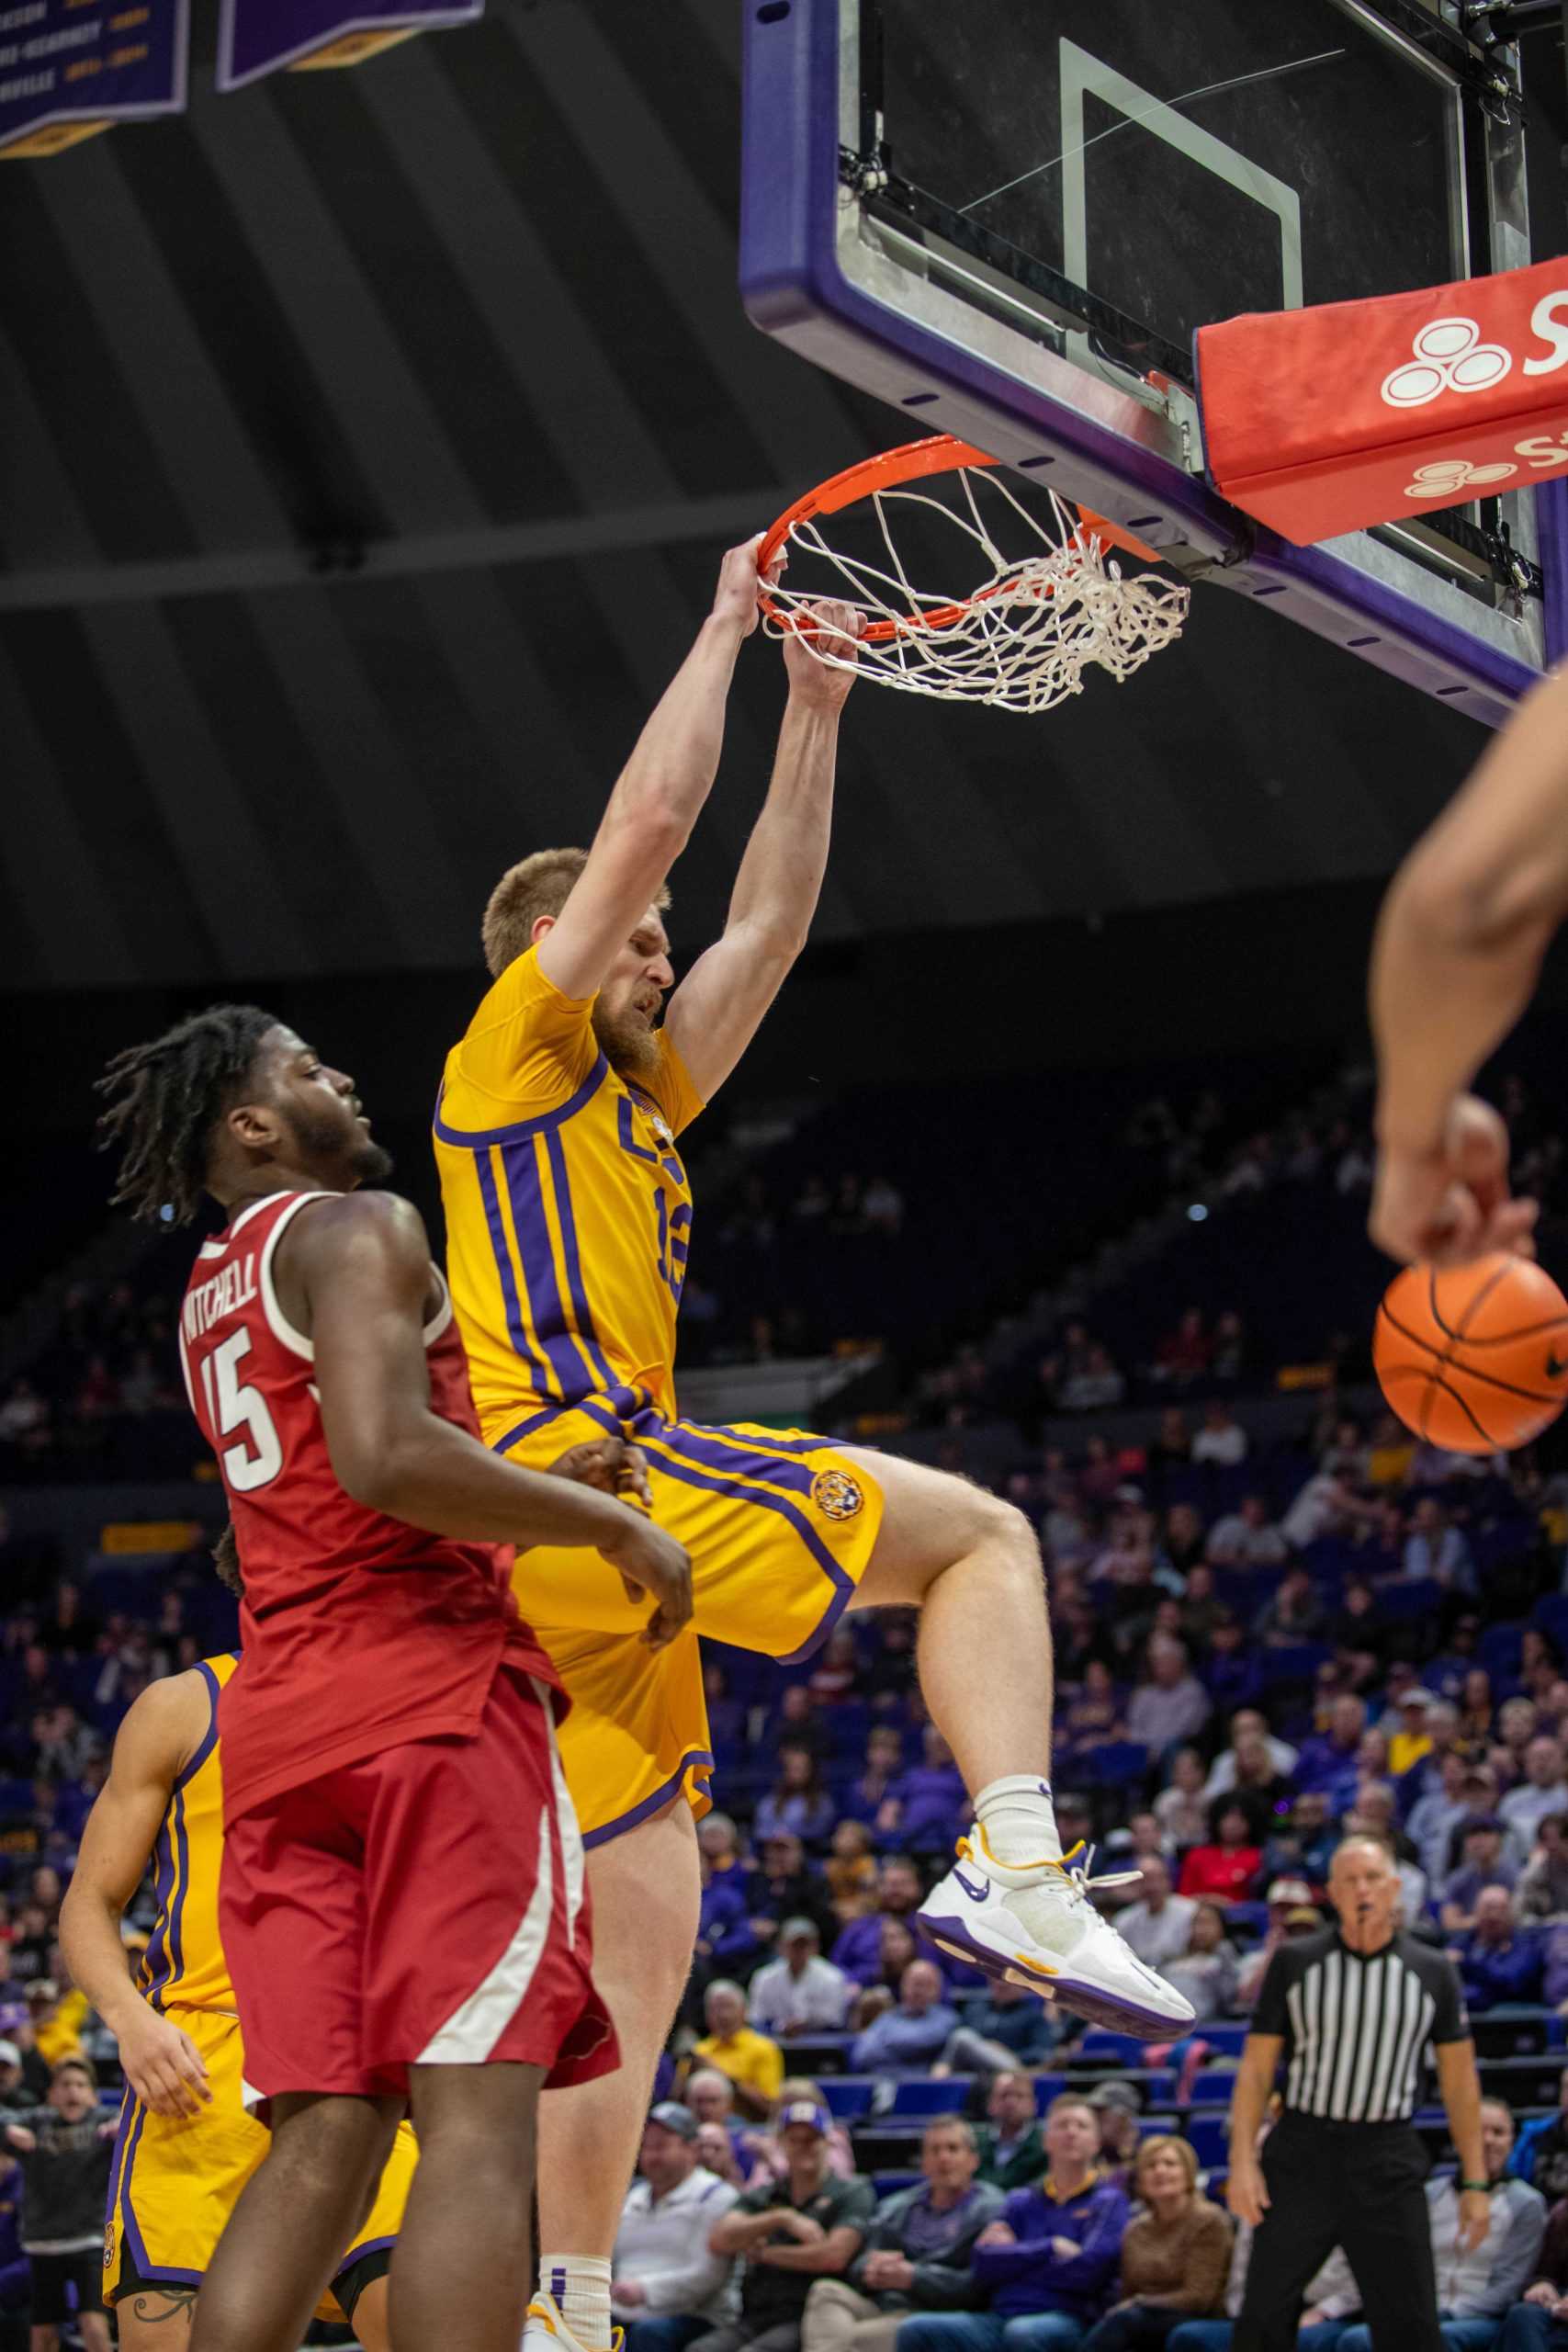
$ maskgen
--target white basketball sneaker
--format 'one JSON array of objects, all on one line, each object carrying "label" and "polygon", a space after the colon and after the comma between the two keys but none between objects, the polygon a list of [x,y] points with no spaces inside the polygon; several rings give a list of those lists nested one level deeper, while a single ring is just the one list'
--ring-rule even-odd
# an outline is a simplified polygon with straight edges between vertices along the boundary
[{"label": "white basketball sneaker", "polygon": [[[554,2298],[541,2290],[535,2295],[528,2307],[522,2343],[523,2352],[587,2352],[565,2320]],[[612,2352],[619,2352],[624,2340],[623,2330],[617,2325],[612,2332]]]},{"label": "white basketball sneaker", "polygon": [[917,1917],[927,1936],[941,1948],[989,1975],[1023,1986],[1098,2026],[1150,2039],[1179,2035],[1195,2020],[1191,2004],[1141,1962],[1089,1900],[1090,1888],[1137,1882],[1139,1871],[1089,1876],[1093,1849],[1076,1847],[1062,1860],[1019,1867],[998,1861],[978,1825],[957,1846],[959,1860],[926,1898]]}]

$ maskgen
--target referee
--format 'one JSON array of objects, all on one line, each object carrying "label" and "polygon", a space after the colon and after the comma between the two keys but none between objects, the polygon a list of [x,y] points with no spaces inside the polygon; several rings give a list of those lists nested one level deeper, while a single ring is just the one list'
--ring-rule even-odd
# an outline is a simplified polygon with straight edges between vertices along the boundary
[{"label": "referee", "polygon": [[[1374,2352],[1442,2352],[1425,2186],[1428,2159],[1412,2125],[1429,2044],[1435,2049],[1439,2089],[1460,2159],[1461,2245],[1475,2248],[1488,2233],[1489,2194],[1482,2148],[1479,2081],[1461,1985],[1450,1961],[1396,1928],[1401,1885],[1388,1849],[1376,1838],[1350,1837],[1336,1849],[1327,1885],[1339,1927],[1282,1945],[1269,1965],[1242,2059],[1232,2105],[1228,2204],[1236,2218],[1257,2229],[1232,2352],[1293,2352],[1305,2287],[1336,2245],[1343,2249],[1358,2283]],[[1285,2065],[1283,2114],[1258,2154],[1258,2137],[1281,2060]]]}]

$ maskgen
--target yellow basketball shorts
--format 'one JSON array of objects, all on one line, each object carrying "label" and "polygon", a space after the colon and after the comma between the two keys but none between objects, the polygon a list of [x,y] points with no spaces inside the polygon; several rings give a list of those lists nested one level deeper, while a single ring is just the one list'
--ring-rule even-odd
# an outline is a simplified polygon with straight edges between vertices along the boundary
[{"label": "yellow basketball shorts", "polygon": [[[199,2285],[240,2194],[266,2154],[271,2134],[244,2109],[242,2090],[243,2054],[238,2018],[220,2012],[171,2007],[167,2014],[192,2038],[206,2063],[212,2099],[197,2117],[178,2119],[155,2115],[126,2091],[111,2166],[104,2252],[104,2300],[110,2304],[141,2285]],[[337,2267],[337,2276],[397,2239],[417,2159],[417,2145],[411,2127],[401,2124],[367,2222]],[[328,2298],[320,2315],[341,2320],[339,2306]]]},{"label": "yellow basketball shorts", "polygon": [[520,1610],[539,1635],[572,1702],[558,1736],[563,1768],[589,1848],[627,1830],[682,1792],[698,1816],[708,1810],[712,1758],[698,1644],[701,1635],[795,1665],[814,1654],[851,1600],[872,1556],[884,1501],[875,1481],[820,1436],[758,1425],[710,1426],[669,1420],[649,1408],[620,1418],[601,1398],[577,1406],[541,1413],[500,1442],[499,1450],[529,1467],[545,1468],[569,1448],[610,1431],[634,1441],[646,1454],[657,1522],[691,1555],[694,1612],[689,1628],[662,1652],[649,1652],[640,1638],[649,1606],[628,1599],[616,1572],[592,1552],[538,1547],[519,1554],[513,1582]]}]

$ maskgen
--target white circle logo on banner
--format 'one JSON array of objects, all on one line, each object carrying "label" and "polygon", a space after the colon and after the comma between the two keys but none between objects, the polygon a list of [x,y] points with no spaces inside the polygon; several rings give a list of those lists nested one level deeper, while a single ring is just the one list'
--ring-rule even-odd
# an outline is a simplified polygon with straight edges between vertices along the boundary
[{"label": "white circle logo on banner", "polygon": [[1513,476],[1518,469],[1510,461],[1479,466],[1459,458],[1433,462],[1417,469],[1414,481],[1406,488],[1404,493],[1410,499],[1455,498],[1463,491],[1495,483]]},{"label": "white circle logo on banner", "polygon": [[1426,405],[1446,390],[1467,393],[1488,388],[1506,378],[1513,366],[1512,355],[1503,346],[1481,342],[1478,322],[1467,318],[1452,317],[1431,322],[1413,340],[1413,359],[1392,370],[1381,386],[1383,402],[1402,409]]}]

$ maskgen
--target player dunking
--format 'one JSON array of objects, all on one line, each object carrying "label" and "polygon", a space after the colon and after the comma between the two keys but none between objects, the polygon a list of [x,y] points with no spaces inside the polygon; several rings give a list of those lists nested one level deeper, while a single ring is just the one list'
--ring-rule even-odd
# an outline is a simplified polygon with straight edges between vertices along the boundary
[{"label": "player dunking", "polygon": [[[243,2057],[235,1996],[217,1924],[222,1804],[221,1745],[217,1733],[217,1700],[239,1659],[230,1653],[151,1684],[130,1709],[117,1737],[109,1777],[90,1815],[60,1920],[61,1941],[73,1978],[116,2037],[127,2084],[110,2176],[104,2254],[104,2301],[115,2309],[120,2352],[167,2352],[186,2344],[197,2296],[221,2233],[245,2184],[266,2155],[268,2132],[243,2107]],[[337,2264],[321,2316],[349,2318],[365,2352],[388,2352],[386,2276],[418,2155],[412,2132],[400,2125],[370,2211]],[[127,1974],[119,1919],[152,1860],[160,1908],[135,1984]],[[221,1577],[239,1594],[242,1575],[230,1529],[215,1555]]]},{"label": "player dunking", "polygon": [[[655,1517],[692,1555],[693,1629],[656,1654],[640,1644],[642,1615],[612,1573],[546,1546],[519,1562],[518,1592],[572,1698],[562,1756],[590,1849],[598,1976],[624,2049],[622,2075],[543,2102],[540,2183],[543,2285],[535,2324],[599,2351],[609,2345],[609,2257],[656,2064],[689,1967],[700,1893],[693,1815],[705,1808],[708,1751],[697,1633],[793,1662],[811,1654],[846,1608],[919,1605],[922,1689],[976,1798],[965,1859],[930,1896],[922,1917],[938,1942],[1096,2018],[1165,2034],[1190,2020],[1190,2007],[1134,1957],[1086,1899],[1083,1865],[1061,1855],[1049,1790],[1050,1645],[1040,1548],[1024,1516],[964,1479],[803,1433],[696,1427],[679,1419],[671,1369],[692,1208],[676,1140],[737,1065],[806,940],[828,855],[839,715],[853,677],[785,639],[788,698],[769,794],[739,870],[725,931],[670,999],[665,884],[713,786],[733,664],[758,618],[756,543],[726,557],[715,607],[618,779],[591,850],[540,852],[504,876],[486,910],[483,944],[494,983],[447,1062],[434,1128],[448,1226],[450,1274],[484,1435],[501,1455],[534,1464],[599,1430],[634,1438],[648,1459]],[[854,615],[825,605],[818,623],[853,639]],[[933,969],[933,984],[963,989],[963,973]]]},{"label": "player dunking", "polygon": [[190,2338],[193,2352],[291,2352],[365,2211],[407,2104],[422,2151],[389,2278],[389,2328],[396,2352],[513,2352],[525,2301],[535,2113],[540,2083],[592,2077],[615,2064],[614,2038],[591,1979],[581,1845],[553,1745],[554,1676],[510,1596],[511,1543],[549,1542],[657,1597],[653,1639],[679,1628],[689,1606],[689,1568],[678,1545],[613,1493],[504,1464],[477,1442],[462,1349],[416,1212],[374,1186],[389,1170],[346,1078],[265,1012],[213,1007],[109,1064],[104,1132],[124,1152],[117,1197],[142,1216],[189,1219],[206,1191],[228,1212],[226,1230],[200,1249],[180,1316],[180,1356],[194,1412],[220,1462],[244,1570],[242,1663],[221,1695],[224,1836],[219,1918],[241,2016],[248,2098],[270,2109],[271,2150],[243,2191],[208,2271]]},{"label": "player dunking", "polygon": [[1529,1004],[1547,947],[1568,912],[1568,668],[1561,668],[1535,691],[1495,741],[1461,792],[1406,858],[1391,888],[1379,923],[1371,967],[1371,1016],[1378,1051],[1377,1170],[1371,1224],[1373,1239],[1401,1261],[1458,1261],[1495,1249],[1533,1255],[1537,1203],[1509,1198],[1507,1133],[1497,1113],[1465,1090]]}]

